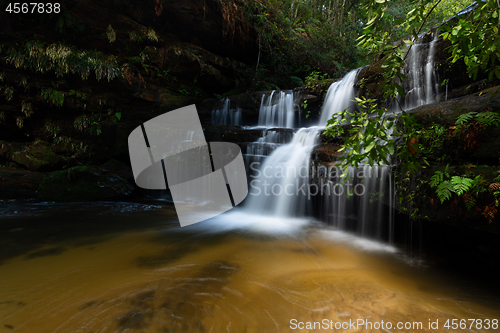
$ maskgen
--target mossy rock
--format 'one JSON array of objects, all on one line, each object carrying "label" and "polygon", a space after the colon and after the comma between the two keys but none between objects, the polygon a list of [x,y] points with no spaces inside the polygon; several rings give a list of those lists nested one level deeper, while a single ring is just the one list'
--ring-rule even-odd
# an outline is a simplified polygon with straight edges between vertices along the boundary
[{"label": "mossy rock", "polygon": [[49,144],[44,144],[44,142],[37,142],[29,147],[25,150],[29,153],[40,160],[47,161],[48,163],[51,167],[55,167],[61,160],[61,158],[47,145]]},{"label": "mossy rock", "polygon": [[95,167],[81,166],[77,166],[64,170],[52,172],[45,177],[40,186],[38,191],[40,199],[46,201],[85,201],[108,200],[116,200],[123,199],[131,195],[135,187],[114,173],[110,173],[105,170]]},{"label": "mossy rock", "polygon": [[15,152],[12,156],[12,161],[13,161],[21,165],[22,165],[31,171],[47,171],[50,167],[49,162],[44,160],[39,159],[28,153],[24,151],[19,151],[21,152]]},{"label": "mossy rock", "polygon": [[486,111],[500,113],[500,86],[489,88],[477,93],[471,94],[466,96],[438,103],[423,106],[413,109],[410,111],[417,122],[425,127],[431,126],[434,124],[441,124],[445,126],[453,126],[460,115],[470,112],[482,112]]},{"label": "mossy rock", "polygon": [[18,151],[13,152],[11,156],[12,161],[24,166],[31,171],[50,171],[54,170],[61,161],[61,159],[52,149],[49,144],[43,141],[37,141],[24,150]]},{"label": "mossy rock", "polygon": [[[444,126],[450,127],[454,126],[457,119],[460,115],[472,112],[480,113],[486,111],[492,112],[500,114],[500,86],[482,90],[481,92],[439,103],[422,106],[414,109],[410,111],[417,123],[427,129],[436,123]],[[458,148],[464,146],[461,144],[456,147],[461,158],[469,159],[474,162],[489,163],[496,163],[500,157],[500,128],[496,127],[488,127],[478,136],[477,145],[472,151],[461,150]]]}]

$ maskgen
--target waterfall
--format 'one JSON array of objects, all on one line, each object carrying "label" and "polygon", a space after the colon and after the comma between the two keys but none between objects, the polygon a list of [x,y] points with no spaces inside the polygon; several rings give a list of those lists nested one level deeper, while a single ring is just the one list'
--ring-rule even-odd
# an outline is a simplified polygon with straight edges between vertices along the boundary
[{"label": "waterfall", "polygon": [[309,171],[311,150],[318,142],[319,134],[321,129],[313,127],[311,128],[301,128],[294,136],[292,142],[278,148],[269,155],[260,167],[253,165],[249,166],[256,172],[250,181],[250,198],[247,205],[247,209],[253,213],[257,212],[262,214],[274,216],[285,217],[303,216],[307,210],[307,202],[310,198],[309,193]]},{"label": "waterfall", "polygon": [[326,126],[328,120],[336,113],[338,113],[350,107],[355,107],[356,105],[355,100],[354,102],[355,96],[354,85],[356,77],[360,69],[357,69],[350,72],[342,79],[334,83],[329,87],[321,113],[321,116],[319,124],[321,126]]},{"label": "waterfall", "polygon": [[[265,127],[260,138],[255,142],[247,144],[245,158],[249,172],[250,192],[243,210],[244,214],[288,219],[306,217],[312,214],[338,229],[352,231],[364,237],[392,242],[394,229],[393,208],[395,204],[394,184],[390,165],[362,165],[358,169],[350,168],[346,171],[347,177],[342,177],[344,171],[335,167],[335,163],[324,163],[311,160],[311,154],[320,141],[320,135],[329,120],[343,110],[357,107],[355,100],[355,81],[360,68],[352,71],[329,87],[321,112],[318,127],[302,128],[292,135],[297,107],[292,91],[274,91],[261,97],[258,126]],[[407,100],[402,102],[405,109],[435,102],[439,91],[438,79],[435,69],[434,53],[439,34],[436,30],[432,36],[421,36],[420,40],[409,53],[407,65],[404,70],[410,81],[404,83],[407,94]],[[430,37],[430,42],[422,42]]]},{"label": "waterfall", "polygon": [[[319,144],[320,133],[324,130],[324,127],[312,127],[308,128],[302,128],[295,133],[290,143],[282,145],[278,145],[262,163],[255,161],[249,167],[255,172],[251,175],[250,184],[251,188],[246,206],[248,212],[280,217],[293,217],[306,215],[311,205],[311,197],[321,194],[317,191],[311,191],[309,181],[310,177],[311,153],[314,147]],[[292,95],[284,92],[277,93],[273,91],[269,97],[263,96],[259,116],[259,125],[276,125],[276,119],[281,127],[290,127],[292,119],[294,108]],[[329,91],[327,107],[323,108],[322,118],[328,119],[334,113],[342,110],[354,102],[354,82],[357,71],[353,71],[340,80],[333,84]],[[256,143],[262,146],[252,146],[250,153],[262,152],[269,147],[269,141],[283,140],[283,134],[275,130],[264,131],[263,137]],[[326,120],[321,123],[326,125]]]},{"label": "waterfall", "polygon": [[270,128],[270,127],[291,128],[295,127],[295,112],[294,95],[293,91],[272,91],[269,96],[263,95],[261,101],[259,112],[259,116],[258,125]]},{"label": "waterfall", "polygon": [[353,231],[365,237],[387,240],[392,243],[394,224],[392,209],[395,201],[394,188],[390,166],[384,165],[373,166],[365,165],[358,169],[350,168],[346,171],[349,178],[341,178],[342,170],[331,168],[327,173],[326,182],[321,178],[321,186],[324,187],[319,209],[321,219],[341,230],[348,230]]},{"label": "waterfall", "polygon": [[439,30],[436,29],[433,33],[431,42],[424,43],[424,39],[426,38],[426,34],[420,36],[416,43],[410,49],[406,66],[403,73],[410,79],[403,82],[403,87],[406,92],[406,99],[401,101],[402,106],[406,110],[412,109],[424,105],[436,102],[439,92],[439,84],[435,68],[435,47],[439,37]]},{"label": "waterfall", "polygon": [[228,97],[224,99],[219,101],[216,106],[212,112],[212,119],[211,123],[214,125],[230,125],[237,126],[241,125],[242,118],[241,115],[241,111],[239,107],[231,108],[231,101]]}]

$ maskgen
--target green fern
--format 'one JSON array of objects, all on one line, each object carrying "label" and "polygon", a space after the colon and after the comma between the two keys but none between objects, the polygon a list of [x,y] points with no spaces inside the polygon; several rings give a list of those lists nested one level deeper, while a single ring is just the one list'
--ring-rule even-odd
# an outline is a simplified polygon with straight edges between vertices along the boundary
[{"label": "green fern", "polygon": [[49,103],[53,105],[62,106],[64,102],[64,94],[60,91],[49,88],[45,89],[42,89],[41,94],[42,98],[43,98]]},{"label": "green fern", "polygon": [[474,207],[476,206],[476,202],[475,198],[471,195],[467,195],[466,197],[465,195],[465,202],[467,210],[469,210]]},{"label": "green fern", "polygon": [[436,171],[435,173],[430,179],[429,183],[432,188],[434,188],[438,186],[442,181],[443,183],[443,172],[440,171]]},{"label": "green fern", "polygon": [[462,125],[471,121],[477,114],[477,112],[471,112],[460,115],[455,122],[455,125]]},{"label": "green fern", "polygon": [[485,127],[492,126],[499,126],[500,124],[500,116],[496,113],[486,111],[478,114],[477,113],[476,119],[478,123]]},{"label": "green fern", "polygon": [[460,115],[456,120],[455,125],[463,125],[468,123],[474,120],[478,122],[481,125],[485,127],[494,126],[500,126],[500,115],[493,112],[486,111],[479,113],[475,112],[471,112]]},{"label": "green fern", "polygon": [[442,204],[443,202],[451,198],[452,193],[453,189],[453,186],[450,181],[445,181],[440,184],[439,185],[436,191],[438,197]]},{"label": "green fern", "polygon": [[457,176],[453,176],[451,179],[451,183],[453,188],[453,192],[454,192],[459,196],[466,192],[468,192],[471,188],[471,186],[473,182],[473,180],[469,178]]},{"label": "green fern", "polygon": [[473,180],[471,187],[471,191],[476,195],[480,193],[486,192],[487,190],[485,186],[483,186],[484,182],[485,182],[482,176],[483,175],[477,175]]}]

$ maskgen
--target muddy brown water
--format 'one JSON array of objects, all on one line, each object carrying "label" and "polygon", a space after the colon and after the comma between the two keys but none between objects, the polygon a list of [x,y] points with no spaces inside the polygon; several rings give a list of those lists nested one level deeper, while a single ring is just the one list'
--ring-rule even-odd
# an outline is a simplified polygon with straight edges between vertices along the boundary
[{"label": "muddy brown water", "polygon": [[[415,264],[396,248],[389,245],[366,240],[316,224],[299,221],[278,221],[270,228],[273,221],[247,216],[245,223],[237,214],[216,223],[183,228],[179,228],[174,210],[153,205],[118,203],[52,205],[32,204],[1,206],[3,212],[0,216],[0,332],[312,332],[407,332],[498,331],[492,327],[494,319],[500,319],[500,304],[495,297],[473,285],[457,282],[452,275],[436,274],[423,263]],[[369,321],[375,326],[384,320],[385,328],[341,325],[358,320]],[[468,320],[466,329],[444,328],[447,321],[459,324],[462,319]],[[397,329],[397,323],[422,323],[422,327]],[[429,322],[439,324],[437,329],[429,328]],[[490,319],[490,330],[484,328]],[[230,226],[233,217],[235,227]]]}]

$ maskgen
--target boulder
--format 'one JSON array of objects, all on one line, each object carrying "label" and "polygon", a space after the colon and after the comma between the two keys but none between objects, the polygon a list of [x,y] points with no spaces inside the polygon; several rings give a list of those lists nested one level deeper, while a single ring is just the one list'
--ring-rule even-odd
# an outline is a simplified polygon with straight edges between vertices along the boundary
[{"label": "boulder", "polygon": [[29,153],[40,160],[47,161],[50,167],[54,167],[62,160],[51,148],[49,143],[42,141],[38,141],[29,147],[25,150]]},{"label": "boulder", "polygon": [[126,198],[130,196],[134,190],[134,186],[119,176],[97,167],[82,166],[78,166],[64,170],[52,172],[45,176],[40,186],[38,191],[40,198],[45,201],[85,201],[108,200],[117,200]]},{"label": "boulder", "polygon": [[0,201],[5,200],[25,200],[34,199],[38,196],[36,192],[44,177],[44,173],[38,172],[32,172],[28,170],[14,169],[0,166]]},{"label": "boulder", "polygon": [[454,125],[457,118],[461,115],[470,112],[481,112],[486,111],[500,113],[500,86],[486,89],[478,93],[471,94],[463,97],[428,105],[422,106],[411,110],[410,112],[414,114],[414,117],[417,122],[425,127],[431,126],[437,123],[444,125],[450,126]]},{"label": "boulder", "polygon": [[[31,171],[49,171],[54,170],[61,161],[61,157],[56,154],[48,143],[40,140],[36,140],[32,145],[28,146],[25,150],[17,151],[13,152],[11,156],[12,161],[24,166]],[[12,151],[12,145],[11,148]]]},{"label": "boulder", "polygon": [[49,170],[49,162],[44,160],[39,159],[30,154],[25,151],[21,151],[19,152],[15,152],[12,156],[12,160],[17,163],[23,166],[24,166],[31,171],[47,171],[48,168]]},{"label": "boulder", "polygon": [[106,162],[100,166],[100,168],[111,173],[113,173],[126,180],[132,182],[134,182],[134,178],[131,166],[115,159],[111,159]]}]

